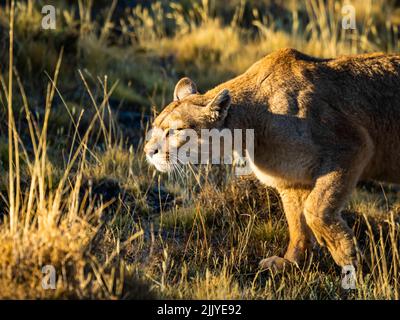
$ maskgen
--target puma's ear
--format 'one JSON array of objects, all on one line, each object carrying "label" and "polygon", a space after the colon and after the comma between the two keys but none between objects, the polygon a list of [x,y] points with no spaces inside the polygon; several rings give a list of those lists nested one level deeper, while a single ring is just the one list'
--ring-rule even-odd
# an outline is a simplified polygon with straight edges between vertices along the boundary
[{"label": "puma's ear", "polygon": [[229,91],[230,90],[224,89],[223,90],[219,92],[207,106],[207,111],[209,114],[212,120],[217,121],[223,121],[228,113],[231,101],[231,99]]},{"label": "puma's ear", "polygon": [[185,77],[178,81],[178,82],[175,87],[174,94],[174,101],[182,100],[182,99],[191,94],[193,94],[197,93],[197,89],[196,85],[190,78],[186,77]]}]

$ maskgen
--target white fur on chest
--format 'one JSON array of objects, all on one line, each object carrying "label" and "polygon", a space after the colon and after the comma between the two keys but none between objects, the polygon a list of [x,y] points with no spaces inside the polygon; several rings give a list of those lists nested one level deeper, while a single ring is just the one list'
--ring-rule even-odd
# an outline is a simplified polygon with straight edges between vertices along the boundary
[{"label": "white fur on chest", "polygon": [[275,187],[275,188],[279,186],[282,182],[280,178],[278,178],[266,173],[265,171],[260,169],[255,165],[253,161],[249,161],[251,167],[253,172],[257,178],[261,182],[266,186]]},{"label": "white fur on chest", "polygon": [[249,163],[252,170],[255,175],[264,185],[276,188],[281,188],[298,185],[308,185],[312,184],[312,180],[307,175],[305,171],[301,166],[297,166],[292,162],[281,162],[278,168],[275,168],[275,172],[279,172],[279,175],[275,175],[265,169],[258,166],[252,161],[250,159]]}]

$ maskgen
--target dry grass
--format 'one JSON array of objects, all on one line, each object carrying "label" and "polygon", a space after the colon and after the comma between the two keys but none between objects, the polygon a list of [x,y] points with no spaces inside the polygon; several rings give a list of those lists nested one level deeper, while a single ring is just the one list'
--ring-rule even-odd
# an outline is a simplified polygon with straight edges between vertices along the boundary
[{"label": "dry grass", "polygon": [[[340,27],[340,1],[281,2],[289,23],[277,14],[269,1],[263,2],[267,9],[251,8],[240,0],[219,10],[213,2],[203,1],[190,6],[177,2],[168,7],[157,2],[148,7],[136,6],[118,21],[110,19],[117,3],[110,3],[103,20],[94,21],[90,13],[94,9],[92,1],[80,1],[74,16],[72,6],[62,5],[59,29],[46,35],[35,27],[40,16],[37,4],[19,2],[14,15],[10,7],[0,7],[0,26],[11,31],[10,42],[8,69],[1,72],[0,117],[0,298],[103,298],[276,299],[399,299],[399,278],[400,258],[399,191],[395,188],[360,188],[354,194],[344,216],[353,227],[370,268],[366,274],[359,271],[357,289],[348,292],[341,288],[340,272],[326,251],[316,251],[310,264],[278,274],[258,271],[258,261],[263,257],[282,254],[288,240],[287,229],[279,198],[274,190],[261,186],[253,178],[235,179],[228,168],[200,168],[196,173],[189,169],[180,177],[161,175],[146,165],[142,152],[143,138],[151,117],[150,106],[160,108],[169,101],[174,82],[183,74],[193,76],[203,90],[240,72],[260,57],[278,48],[289,46],[320,56],[380,50],[399,51],[395,19],[389,3],[382,1],[357,2],[357,30],[344,32]],[[57,290],[43,290],[41,268],[52,264],[57,270]]]}]

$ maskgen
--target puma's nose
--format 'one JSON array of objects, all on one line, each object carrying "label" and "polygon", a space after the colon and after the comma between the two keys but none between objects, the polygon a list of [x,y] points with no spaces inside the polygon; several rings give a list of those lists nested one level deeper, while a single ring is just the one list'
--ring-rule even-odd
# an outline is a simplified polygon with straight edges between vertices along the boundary
[{"label": "puma's nose", "polygon": [[149,149],[145,150],[146,154],[150,157],[154,157],[152,156],[158,153],[158,149],[156,147],[155,149],[153,148],[151,149]]},{"label": "puma's nose", "polygon": [[150,151],[149,150],[148,154],[150,157],[154,157],[152,156],[158,153],[158,149],[154,149]]}]

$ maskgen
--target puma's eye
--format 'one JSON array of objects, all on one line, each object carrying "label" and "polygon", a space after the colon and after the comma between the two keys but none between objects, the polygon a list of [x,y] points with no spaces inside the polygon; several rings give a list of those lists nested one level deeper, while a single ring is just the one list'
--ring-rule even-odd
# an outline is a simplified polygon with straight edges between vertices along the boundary
[{"label": "puma's eye", "polygon": [[169,137],[172,133],[173,134],[172,130],[173,132],[173,129],[166,129],[165,132],[165,137]]},{"label": "puma's eye", "polygon": [[172,129],[167,129],[166,132],[166,137],[172,136],[173,135],[184,129],[185,128],[180,128],[174,129],[170,128]]}]

